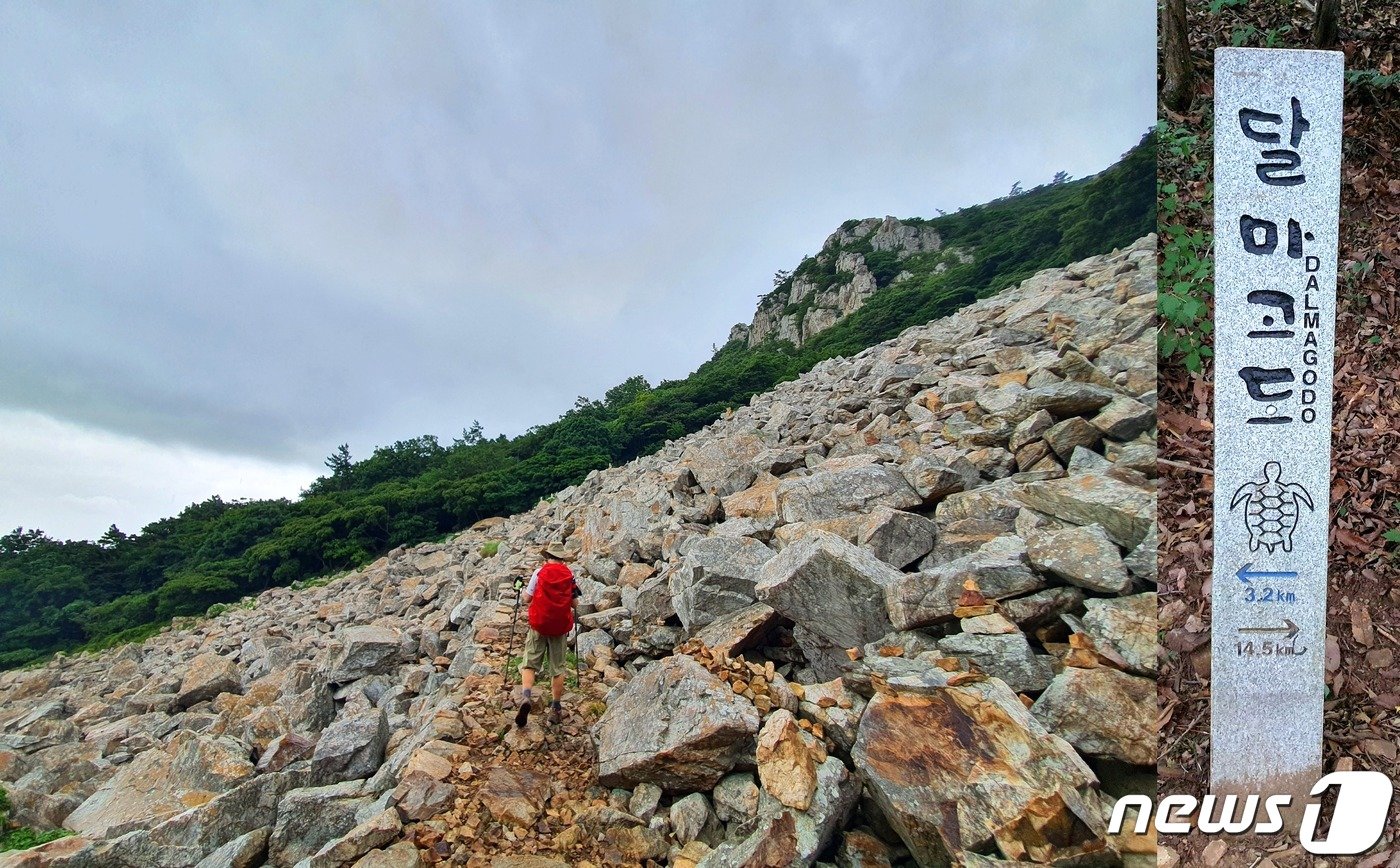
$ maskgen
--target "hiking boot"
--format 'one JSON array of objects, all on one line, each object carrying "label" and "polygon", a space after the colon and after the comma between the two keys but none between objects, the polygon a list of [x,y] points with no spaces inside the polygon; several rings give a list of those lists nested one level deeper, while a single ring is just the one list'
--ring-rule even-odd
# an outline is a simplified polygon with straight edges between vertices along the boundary
[{"label": "hiking boot", "polygon": [[532,704],[530,700],[523,700],[514,718],[515,724],[518,728],[524,728],[532,709]]},{"label": "hiking boot", "polygon": [[562,720],[562,707],[560,701],[553,701],[551,705],[548,719],[551,724],[559,724]]}]

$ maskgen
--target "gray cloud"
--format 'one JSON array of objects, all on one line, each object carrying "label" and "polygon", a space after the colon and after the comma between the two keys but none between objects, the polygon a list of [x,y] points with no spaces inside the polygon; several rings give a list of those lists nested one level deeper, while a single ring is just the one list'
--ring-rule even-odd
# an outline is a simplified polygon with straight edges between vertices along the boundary
[{"label": "gray cloud", "polygon": [[356,451],[426,431],[447,436],[479,417],[490,432],[516,433],[635,373],[671,379],[694,369],[736,321],[746,320],[774,270],[791,267],[846,218],[888,214],[922,216],[1003,195],[1015,180],[1039,184],[1060,168],[1080,177],[1110,163],[1153,122],[1155,6],[1145,2],[950,2],[779,4],[724,3],[75,5],[16,3],[0,6],[0,252],[0,406],[145,440],[308,464],[348,439]]}]

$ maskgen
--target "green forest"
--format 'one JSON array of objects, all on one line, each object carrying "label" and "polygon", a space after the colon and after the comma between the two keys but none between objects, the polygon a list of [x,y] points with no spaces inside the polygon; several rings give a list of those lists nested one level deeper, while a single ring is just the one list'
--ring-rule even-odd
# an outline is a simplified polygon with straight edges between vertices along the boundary
[{"label": "green forest", "polygon": [[[366,563],[396,546],[440,538],[485,518],[529,510],[541,497],[578,482],[591,471],[626,462],[706,425],[725,411],[831,357],[849,355],[1014,283],[1038,271],[1126,245],[1154,229],[1155,145],[1151,132],[1116,164],[1091,178],[1051,182],[993,202],[923,221],[937,227],[946,244],[972,251],[972,260],[937,273],[913,256],[897,265],[867,258],[881,287],[864,306],[800,348],[773,340],[751,348],[738,340],[724,346],[687,378],[652,385],[638,375],[594,399],[580,398],[565,416],[513,438],[487,438],[477,423],[447,444],[430,435],[395,442],[358,461],[342,446],[326,460],[328,471],[296,499],[225,502],[216,496],[127,535],[114,526],[97,541],[60,541],[37,530],[16,529],[0,538],[0,669],[21,666],[61,650],[104,647],[149,636],[175,616],[196,615],[271,587],[308,581]],[[796,268],[798,275],[822,267],[810,258]],[[913,275],[888,286],[897,271]]]}]

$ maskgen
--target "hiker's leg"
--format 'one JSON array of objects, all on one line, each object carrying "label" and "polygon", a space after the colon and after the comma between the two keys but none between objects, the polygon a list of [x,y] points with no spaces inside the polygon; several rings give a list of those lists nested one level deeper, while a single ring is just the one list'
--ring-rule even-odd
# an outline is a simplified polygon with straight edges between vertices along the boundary
[{"label": "hiker's leg", "polygon": [[529,690],[533,687],[536,679],[536,674],[548,665],[553,665],[548,656],[547,641],[532,629],[527,634],[521,666],[522,685],[526,697],[530,696]]},{"label": "hiker's leg", "polygon": [[552,699],[556,702],[560,701],[563,694],[565,682],[565,677],[562,673],[553,677],[551,684]]}]

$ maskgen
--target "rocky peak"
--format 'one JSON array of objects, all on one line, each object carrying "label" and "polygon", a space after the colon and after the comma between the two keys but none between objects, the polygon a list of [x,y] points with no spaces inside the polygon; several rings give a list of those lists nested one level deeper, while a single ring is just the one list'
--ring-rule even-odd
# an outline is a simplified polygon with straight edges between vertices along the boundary
[{"label": "rocky peak", "polygon": [[829,236],[816,256],[808,257],[761,302],[750,325],[736,324],[730,332],[730,340],[743,340],[751,347],[770,339],[785,340],[799,346],[863,306],[876,291],[919,273],[940,273],[953,264],[971,262],[969,252],[954,248],[944,249],[942,237],[934,226],[922,220],[902,221],[892,216],[848,221]]}]

